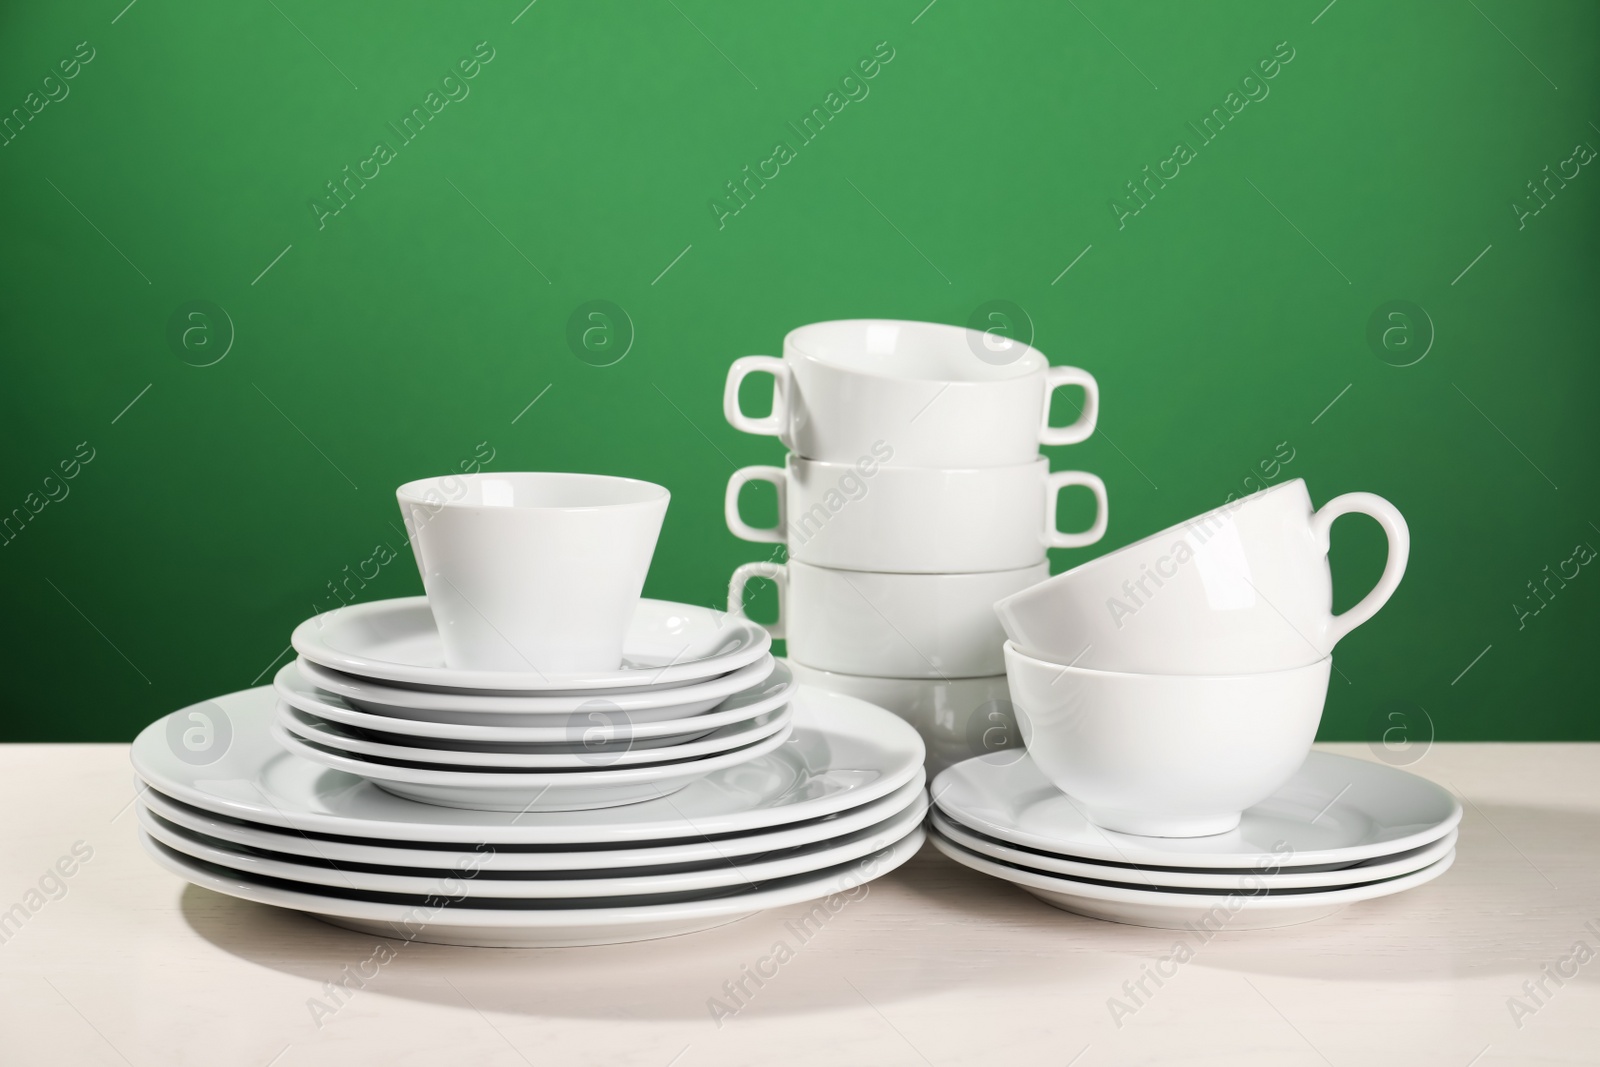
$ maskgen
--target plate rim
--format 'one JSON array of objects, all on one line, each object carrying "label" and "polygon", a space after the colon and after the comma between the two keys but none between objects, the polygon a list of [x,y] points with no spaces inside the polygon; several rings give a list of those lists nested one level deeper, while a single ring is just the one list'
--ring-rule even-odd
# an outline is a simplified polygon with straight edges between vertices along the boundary
[{"label": "plate rim", "polygon": [[[707,861],[725,857],[721,850],[732,846],[745,855],[808,844],[827,839],[831,829],[867,814],[869,820],[852,825],[854,830],[873,825],[912,803],[917,793],[926,794],[926,774],[919,774],[891,793],[840,812],[831,824],[827,816],[746,833],[713,836],[714,840],[692,834],[662,842],[568,843],[582,845],[602,845],[559,854],[576,857],[610,857],[611,863],[594,869]],[[314,840],[305,836],[306,832],[248,822],[235,825],[217,822],[223,816],[188,805],[146,784],[137,799],[167,820],[182,825],[185,818],[201,824],[187,829],[236,844],[289,853],[285,845]],[[384,858],[367,856],[356,850],[377,849],[387,852],[405,852],[404,844],[416,845],[415,854],[438,853],[446,867],[483,854],[466,842],[398,841],[375,839],[344,841],[315,840],[348,863],[404,865]],[[578,864],[525,868],[530,871],[579,869]],[[668,849],[702,849],[701,855],[670,856]],[[494,856],[514,859],[529,853],[498,853]],[[225,835],[238,834],[247,840],[233,840]],[[883,804],[877,813],[867,810]],[[497,866],[492,869],[523,869]],[[714,855],[702,854],[708,848]],[[772,838],[776,843],[761,843]]]},{"label": "plate rim", "polygon": [[928,831],[928,842],[952,861],[995,879],[1066,896],[1112,903],[1188,909],[1226,906],[1227,900],[1238,895],[1245,901],[1241,910],[1291,910],[1296,907],[1354,903],[1404,892],[1437,879],[1452,866],[1457,853],[1454,848],[1427,866],[1402,875],[1353,886],[1333,887],[1324,892],[1312,891],[1279,896],[1258,896],[1240,891],[1212,893],[1104,886],[1004,865],[972,852],[933,831]]},{"label": "plate rim", "polygon": [[[1071,846],[1082,851],[1070,854],[1059,852],[1059,843],[1010,825],[998,823],[955,808],[946,802],[954,781],[953,773],[966,764],[990,759],[980,755],[953,765],[940,773],[931,788],[941,809],[948,810],[955,821],[1003,841],[1072,858],[1134,863],[1148,867],[1248,867],[1274,854],[1262,851],[1219,853],[1165,851],[1146,842],[1160,842],[1166,839],[1117,835],[1119,844],[1127,842],[1121,849],[1109,842],[1088,842]],[[1313,749],[1306,758],[1359,765],[1367,773],[1402,776],[1432,789],[1450,802],[1449,814],[1428,828],[1379,842],[1295,852],[1289,859],[1280,861],[1283,868],[1334,863],[1352,863],[1429,844],[1458,826],[1464,814],[1460,800],[1439,784],[1399,768],[1338,753]],[[940,781],[951,775],[951,781],[940,789]],[[1027,758],[1025,752],[1016,762]]]},{"label": "plate rim", "polygon": [[[1202,879],[1232,879],[1236,882],[1253,876],[1262,879],[1266,888],[1332,888],[1400,876],[1429,866],[1455,847],[1460,838],[1454,828],[1437,840],[1403,852],[1411,858],[1401,862],[1410,866],[1366,878],[1345,878],[1339,881],[1320,883],[1313,880],[1355,872],[1370,873],[1380,869],[1355,866],[1305,872],[1292,868],[1269,872],[1246,869],[1218,869],[1214,872],[1152,867],[1114,867],[1075,857],[1030,855],[1004,842],[988,841],[935,808],[930,811],[930,827],[953,843],[979,856],[1012,866],[1034,870],[1041,874],[1075,879],[1080,878],[1133,883],[1138,872],[1147,872],[1162,880],[1148,882],[1151,889],[1195,888],[1214,889],[1227,893],[1240,888]],[[1055,860],[1087,868],[1100,868],[1100,874],[1076,874],[1033,865],[1035,860]],[[1016,859],[984,850],[989,846],[1017,853]]]},{"label": "plate rim", "polygon": [[[381,803],[415,807],[452,820],[436,822],[357,818],[350,815],[301,810],[291,815],[269,799],[260,787],[260,771],[276,759],[299,759],[279,750],[262,757],[251,780],[236,776],[263,796],[259,802],[205,792],[182,780],[175,779],[142,758],[141,748],[163,745],[162,735],[172,717],[203,705],[228,700],[257,700],[270,702],[262,714],[270,715],[271,686],[262,686],[227,694],[173,711],[146,726],[134,740],[129,753],[137,776],[162,792],[202,811],[283,828],[376,839],[505,844],[549,844],[663,840],[682,836],[680,819],[660,819],[650,822],[549,825],[540,821],[510,823],[503,812],[477,812],[483,821],[471,822],[471,809],[441,808],[385,794]],[[915,729],[889,711],[859,699],[800,684],[794,694],[797,716],[805,712],[800,702],[816,705],[817,713],[834,713],[848,726],[862,730],[861,743],[889,751],[895,758],[870,782],[825,796],[778,805],[699,816],[695,825],[704,834],[742,833],[800,822],[860,806],[893,792],[923,770],[926,749]],[[328,773],[325,767],[298,760],[319,773]],[[805,723],[795,729],[817,729]],[[364,784],[352,777],[351,786]],[[610,810],[625,814],[627,807]]]},{"label": "plate rim", "polygon": [[[777,889],[721,896],[705,900],[628,907],[540,909],[467,909],[440,907],[441,921],[426,925],[518,929],[556,929],[605,923],[618,926],[641,925],[668,920],[750,914],[852,890],[841,883],[845,873],[835,869],[822,872],[813,880]],[[237,873],[230,888],[220,888],[228,881],[204,871],[193,872],[156,849],[141,829],[140,843],[156,862],[184,880],[223,895],[317,915],[331,914],[380,921],[403,921],[417,905],[354,901],[251,884],[251,879]],[[865,885],[892,872],[916,855],[926,835],[920,824],[903,837],[866,859],[882,856],[887,866],[855,885]],[[847,862],[846,867],[861,866],[866,860]]]},{"label": "plate rim", "polygon": [[[534,877],[491,879],[496,883],[512,883],[525,888],[519,893],[472,894],[479,899],[561,900],[582,897],[601,898],[710,890],[799,876],[854,861],[885,849],[919,827],[926,812],[926,796],[915,797],[904,807],[867,826],[801,847],[813,850],[805,854],[762,860],[757,859],[710,866],[697,871],[675,872],[650,876],[668,883],[658,888],[635,888],[625,892],[545,893],[530,890],[542,882],[554,886],[577,881],[588,883],[624,882],[641,877],[626,866],[580,879],[565,877],[571,871],[523,872]],[[155,833],[145,821],[153,814],[142,802],[136,806],[141,829],[171,849],[195,859],[247,874],[336,888],[333,883],[300,878],[289,873],[253,872],[235,866],[228,860],[195,854],[190,847],[228,855],[231,851],[203,841],[186,840],[196,831],[175,831],[159,824]],[[335,866],[329,873],[342,873],[356,891],[425,895],[418,891],[354,884],[354,880],[369,877],[406,878],[437,883],[453,877],[476,885],[475,876],[439,870],[419,874],[401,867],[390,871],[345,871]],[[263,862],[282,868],[316,870],[314,864],[275,857],[239,857],[247,861]],[[827,860],[782,873],[762,873],[761,869],[820,859]],[[706,876],[727,880],[689,885]],[[181,846],[163,838],[164,833],[183,842]]]},{"label": "plate rim", "polygon": [[640,602],[693,612],[717,615],[754,639],[741,648],[702,659],[661,666],[572,675],[544,675],[537,671],[496,671],[427,666],[374,659],[335,648],[322,639],[323,622],[337,616],[352,622],[419,611],[431,619],[426,595],[380,599],[341,606],[303,620],[292,631],[290,645],[299,655],[328,668],[378,680],[405,682],[455,689],[535,692],[554,689],[603,689],[642,684],[639,674],[652,674],[648,684],[701,679],[743,667],[770,651],[771,635],[765,628],[743,616],[717,612],[712,607],[641,597]]},{"label": "plate rim", "polygon": [[[421,737],[484,743],[536,743],[547,738],[527,738],[523,731],[562,730],[558,726],[478,725],[387,716],[353,707],[341,707],[327,702],[326,696],[348,703],[343,697],[323,691],[303,677],[313,692],[309,695],[278,681],[291,668],[297,668],[299,660],[285,664],[274,676],[272,686],[278,699],[306,713],[338,722],[359,717],[361,721],[349,721],[344,724]],[[635,737],[650,738],[693,732],[704,725],[704,720],[733,715],[738,717],[714,720],[714,729],[760,715],[792,700],[799,683],[785,665],[774,659],[772,671],[760,681],[727,695],[712,709],[678,718],[654,720],[630,724],[630,729]],[[777,681],[784,687],[780,692],[761,698],[743,708],[717,712],[719,705],[772,682],[781,665],[786,676]],[[551,717],[576,713],[550,712]],[[458,736],[465,731],[474,731],[466,736]]]},{"label": "plate rim", "polygon": [[[454,749],[402,746],[356,737],[321,738],[305,736],[304,729],[321,734],[320,726],[330,725],[318,717],[279,700],[274,710],[274,721],[296,736],[324,747],[387,759],[432,763],[451,768],[520,768],[516,762],[463,762],[442,756],[471,756],[550,760],[565,757],[561,763],[520,767],[530,772],[601,769],[601,763],[585,760],[583,753],[568,752],[526,753],[487,752],[478,753]],[[786,704],[760,714],[708,730],[681,743],[635,749],[626,747],[615,752],[615,760],[602,766],[617,769],[712,756],[743,749],[780,731],[793,720],[792,706]],[[393,754],[344,747],[351,744],[395,750]],[[297,717],[310,717],[317,721],[308,725]],[[697,748],[716,738],[717,744],[708,748]],[[654,758],[626,758],[656,754]]]}]

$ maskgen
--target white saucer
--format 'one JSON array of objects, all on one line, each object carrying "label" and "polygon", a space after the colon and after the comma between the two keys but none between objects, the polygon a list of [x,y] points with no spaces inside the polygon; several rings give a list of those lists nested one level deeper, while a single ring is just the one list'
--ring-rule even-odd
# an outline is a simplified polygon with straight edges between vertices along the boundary
[{"label": "white saucer", "polygon": [[931,788],[935,805],[962,826],[1010,843],[1079,860],[1127,863],[1143,867],[1252,868],[1266,862],[1284,868],[1317,865],[1346,865],[1427,845],[1448,833],[1461,820],[1462,806],[1442,787],[1395,767],[1314,750],[1289,782],[1264,801],[1245,811],[1238,829],[1217,835],[1191,838],[1156,838],[1115,833],[1090,824],[1073,801],[1045,778],[1030,758],[981,756],[958,763],[938,775]]},{"label": "white saucer", "polygon": [[1202,889],[1152,888],[1087,882],[1020,868],[982,857],[933,832],[928,837],[938,850],[962,865],[1014,884],[1056,908],[1094,918],[1137,926],[1204,931],[1264,929],[1302,924],[1332,915],[1352,903],[1396,894],[1434,880],[1450,868],[1456,854],[1453,849],[1429,866],[1406,875],[1368,883],[1328,889],[1277,889],[1255,892],[1244,890],[1228,893]]},{"label": "white saucer", "polygon": [[493,769],[456,769],[437,764],[404,763],[342,753],[315,742],[303,740],[275,723],[269,728],[274,741],[300,758],[369,779],[388,792],[427,804],[527,814],[619,806],[664,797],[715,771],[751,761],[781,746],[792,732],[792,720],[779,731],[759,741],[714,756],[616,768],[595,765],[581,769],[528,771]]},{"label": "white saucer", "polygon": [[574,714],[595,710],[626,715],[629,721],[640,723],[688,717],[707,711],[728,697],[764,684],[773,673],[776,660],[765,653],[755,661],[729,673],[665,689],[585,691],[567,695],[526,695],[498,696],[467,692],[409,689],[343,674],[299,658],[278,671],[284,689],[305,693],[332,694],[354,708],[382,716],[433,723],[490,726],[548,726]]},{"label": "white saucer", "polygon": [[353,757],[429,764],[452,769],[564,770],[589,771],[705,757],[748,745],[780,731],[790,724],[791,712],[788,705],[724,727],[697,739],[665,738],[668,743],[634,747],[628,743],[586,746],[580,740],[586,732],[580,724],[566,736],[580,741],[559,746],[529,746],[520,751],[485,752],[436,746],[423,747],[367,739],[356,730],[309,715],[280,701],[275,708],[275,722],[301,739]]},{"label": "white saucer", "polygon": [[600,906],[584,907],[580,901],[547,902],[555,906],[520,909],[472,906],[438,897],[393,897],[389,895],[319,893],[312,887],[252,877],[182,856],[141,833],[141,842],[160,864],[190,882],[226,895],[306,912],[331,923],[376,936],[458,945],[498,947],[559,947],[621,943],[679,935],[720,926],[761,911],[850,891],[899,867],[916,853],[925,837],[920,827],[889,847],[866,858],[822,871],[754,886],[749,890],[685,900],[674,894],[663,899],[631,898],[629,906],[594,901]]},{"label": "white saucer", "polygon": [[1434,863],[1455,847],[1459,834],[1455,829],[1426,846],[1332,870],[1276,869],[1268,866],[1259,871],[1192,871],[1179,868],[1156,868],[1090,863],[1014,847],[974,834],[935,811],[931,817],[931,826],[949,841],[986,858],[1043,873],[1093,881],[1114,882],[1157,889],[1176,888],[1197,888],[1226,893],[1231,891],[1288,888],[1325,888],[1369,882],[1411,873]]},{"label": "white saucer", "polygon": [[415,685],[505,694],[591,690],[641,686],[668,686],[722,675],[754,662],[767,653],[772,639],[764,628],[741,616],[730,616],[705,607],[648,599],[640,600],[624,644],[624,664],[620,670],[577,675],[546,675],[536,671],[494,671],[453,669],[444,666],[442,645],[425,596],[376,601],[337,608],[300,623],[292,633],[291,645],[302,657],[328,668],[363,677]]},{"label": "white saucer", "polygon": [[664,870],[486,873],[475,867],[435,870],[412,867],[372,870],[260,852],[207,839],[162,820],[140,805],[138,815],[142,829],[161,843],[188,856],[245,874],[343,890],[422,895],[444,892],[461,899],[507,899],[531,901],[679,893],[745,886],[827,869],[875,853],[901,839],[918,827],[927,808],[925,797],[915,797],[911,805],[874,826],[785,853],[691,865],[674,865]]},{"label": "white saucer", "polygon": [[651,710],[611,711],[609,698],[583,698],[577,711],[528,717],[529,725],[514,725],[506,716],[490,717],[491,725],[399,718],[360,710],[310,681],[318,667],[295,660],[279,670],[272,684],[279,698],[290,706],[328,720],[373,731],[406,736],[419,745],[430,745],[426,739],[440,739],[440,748],[460,748],[463,741],[483,751],[495,751],[494,745],[555,744],[572,741],[574,724],[585,726],[584,743],[591,745],[597,740],[592,730],[608,730],[615,740],[629,747],[643,747],[645,742],[679,744],[687,734],[703,733],[762,714],[786,703],[797,685],[787,665],[773,662],[769,675],[695,713],[673,705]]},{"label": "white saucer", "polygon": [[[208,812],[257,823],[368,840],[477,844],[631,843],[748,832],[813,819],[862,805],[891,793],[920,774],[925,750],[915,731],[891,713],[864,702],[802,686],[796,690],[792,739],[764,757],[716,772],[669,797],[621,808],[529,816],[438,807],[399,799],[355,775],[327,769],[284,752],[269,735],[275,695],[266,685],[180,709],[145,728],[131,746],[132,765],[146,783],[169,796]],[[185,751],[181,738],[205,727],[212,747],[200,752]]]},{"label": "white saucer", "polygon": [[813,844],[870,827],[911,806],[923,791],[925,778],[921,773],[889,795],[843,812],[777,828],[738,835],[724,835],[636,847],[600,845],[459,845],[420,843],[362,843],[325,835],[268,827],[210,815],[145,786],[139,794],[139,802],[169,822],[205,836],[236,845],[326,861],[388,866],[495,871],[589,871],[715,862]]}]

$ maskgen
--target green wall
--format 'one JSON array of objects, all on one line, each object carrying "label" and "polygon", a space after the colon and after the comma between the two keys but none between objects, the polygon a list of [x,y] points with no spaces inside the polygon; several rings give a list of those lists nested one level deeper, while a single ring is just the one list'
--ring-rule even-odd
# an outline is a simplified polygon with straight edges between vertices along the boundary
[{"label": "green wall", "polygon": [[[1371,738],[1396,719],[1446,739],[1600,738],[1591,675],[1600,619],[1600,519],[1595,399],[1600,162],[1582,162],[1600,143],[1600,9],[1589,3],[1177,3],[905,1],[770,5],[661,0],[379,6],[107,0],[103,3],[10,5],[0,19],[0,109],[17,108],[0,154],[4,222],[0,510],[23,509],[0,553],[6,598],[4,739],[118,741],[170,708],[269,679],[293,627],[384,545],[401,550],[360,592],[367,599],[421,591],[398,527],[394,485],[490,455],[489,468],[606,471],[660,481],[675,494],[647,593],[718,605],[733,566],[764,553],[725,531],[720,501],[731,468],[780,458],[777,442],[735,433],[719,413],[725,368],[738,355],[778,352],[784,331],[809,321],[866,315],[965,323],[989,300],[1020,306],[1042,351],[1096,373],[1105,396],[1099,434],[1050,458],[1102,474],[1113,497],[1108,549],[1220,503],[1267,471],[1306,479],[1318,503],[1351,489],[1380,492],[1406,512],[1415,541],[1409,574],[1387,609],[1340,645],[1323,738]],[[1341,607],[1375,580],[1383,552],[1375,525],[1345,519],[1333,551]],[[569,319],[591,300],[624,310],[609,348],[569,344]],[[723,186],[782,142],[794,155],[736,215]],[[787,125],[848,91],[855,95],[810,144]],[[1172,176],[1145,204],[1125,189],[1148,166]],[[389,125],[432,102],[439,110],[409,142]],[[1548,167],[1577,174],[1536,201],[1527,186]],[[370,177],[341,204],[325,188],[348,168]],[[1216,107],[1230,119],[1209,144],[1193,128]],[[1093,555],[1093,549],[1055,553],[1057,571]],[[841,82],[877,52],[874,78]]]}]

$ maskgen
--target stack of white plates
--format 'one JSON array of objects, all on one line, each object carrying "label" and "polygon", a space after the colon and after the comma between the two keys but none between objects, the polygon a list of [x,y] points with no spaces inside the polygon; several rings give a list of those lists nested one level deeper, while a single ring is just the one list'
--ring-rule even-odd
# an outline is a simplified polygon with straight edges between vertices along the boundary
[{"label": "stack of white plates", "polygon": [[[133,745],[143,842],[156,860],[188,881],[228,895],[310,913],[335,924],[390,937],[470,945],[558,946],[643,940],[706,929],[767,909],[852,890],[909,860],[924,839],[923,745],[914,730],[890,713],[855,699],[802,688],[792,698],[789,724],[760,755],[710,770],[682,788],[661,788],[657,798],[629,805],[541,813],[488,811],[416,802],[395,794],[394,781],[373,782],[364,763],[358,775],[284,749],[275,691],[263,686],[175,712],[145,728]],[[329,731],[338,720],[315,716]]]},{"label": "stack of white plates", "polygon": [[767,653],[771,640],[762,627],[703,608],[655,600],[641,600],[625,642],[623,666],[614,671],[548,677],[538,672],[460,670],[443,667],[443,649],[426,598],[416,597],[344,607],[300,624],[291,640],[301,659],[284,667],[273,683],[281,702],[272,731],[281,746],[312,762],[370,779],[391,793],[432,804],[523,813],[571,810],[633,803],[666,795],[714,772],[772,753],[791,736],[793,677]]},{"label": "stack of white plates", "polygon": [[1013,883],[1051,905],[1074,913],[1134,925],[1209,931],[1287,926],[1329,916],[1351,903],[1396,894],[1435,879],[1451,866],[1462,808],[1450,794],[1431,782],[1390,766],[1314,751],[1293,778],[1268,799],[1244,812],[1238,829],[1209,837],[1161,838],[1122,834],[1097,827],[1024,756],[1001,753],[974,758],[949,768],[935,779],[931,838],[936,848],[959,863]]}]

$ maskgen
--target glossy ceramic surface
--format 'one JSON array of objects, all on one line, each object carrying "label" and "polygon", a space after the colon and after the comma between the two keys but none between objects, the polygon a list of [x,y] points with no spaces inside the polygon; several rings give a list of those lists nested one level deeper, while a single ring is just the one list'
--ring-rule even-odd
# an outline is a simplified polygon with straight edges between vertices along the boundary
[{"label": "glossy ceramic surface", "polygon": [[426,596],[368,602],[338,608],[300,623],[290,638],[296,652],[314,663],[344,673],[416,687],[453,689],[488,695],[553,694],[639,687],[667,687],[716,677],[752,663],[767,653],[771,641],[765,630],[746,620],[728,617],[704,607],[649,599],[638,600],[623,646],[623,665],[616,670],[557,675],[535,671],[464,670],[445,667],[442,643]]},{"label": "glossy ceramic surface", "polygon": [[1003,644],[1005,639],[991,608],[996,599],[1048,577],[1048,564],[1044,561],[1020,570],[965,574],[900,574],[826,569],[795,561],[779,564],[762,561],[741,565],[731,577],[728,605],[730,612],[742,612],[746,583],[758,577],[778,582],[779,618],[768,630],[787,639],[790,658],[817,669],[864,676],[945,679],[988,676],[1004,672]]},{"label": "glossy ceramic surface", "polygon": [[[878,572],[947,574],[1018,569],[1043,562],[1048,548],[1087,546],[1103,537],[1109,515],[1105,486],[1098,476],[1082,471],[1051,472],[1045,458],[1003,467],[956,468],[882,467],[874,463],[830,463],[789,456],[784,467],[750,466],[733,472],[725,492],[725,520],[734,536],[760,543],[785,543],[789,558],[824,567]],[[739,493],[753,479],[774,484],[779,502],[777,526],[766,529],[753,527],[740,516]],[[1087,487],[1096,500],[1095,518],[1083,531],[1062,531],[1056,525],[1058,495],[1069,486]]]},{"label": "glossy ceramic surface", "polygon": [[1218,932],[1283,927],[1314,921],[1337,913],[1350,904],[1397,894],[1430,882],[1447,871],[1454,860],[1454,849],[1428,867],[1406,875],[1368,883],[1327,889],[1286,889],[1221,893],[1197,889],[1155,889],[1125,885],[1106,885],[1054,876],[995,862],[965,849],[934,833],[929,838],[937,849],[955,861],[973,869],[1013,883],[1052,906],[1084,916],[1138,926]]},{"label": "glossy ceramic surface", "polygon": [[920,825],[927,803],[919,797],[910,806],[874,826],[782,854],[730,859],[712,864],[675,865],[667,869],[535,872],[490,872],[473,865],[455,869],[398,868],[371,870],[342,863],[263,852],[208,838],[168,822],[141,807],[138,816],[144,832],[177,852],[243,873],[338,889],[425,895],[444,891],[462,899],[535,900],[616,897],[715,890],[801,875],[863,858],[900,840]]},{"label": "glossy ceramic surface", "polygon": [[1412,873],[1441,859],[1456,846],[1459,831],[1453,830],[1428,845],[1334,869],[1285,868],[1268,861],[1257,870],[1227,872],[1103,864],[1066,858],[1034,850],[1023,849],[976,834],[935,811],[930,820],[931,827],[949,841],[985,858],[1038,872],[1097,882],[1117,883],[1150,888],[1196,888],[1219,892],[1250,892],[1279,888],[1327,888],[1364,883]]},{"label": "glossy ceramic surface", "polygon": [[[1390,503],[1369,493],[1349,493],[1314,511],[1305,483],[1297,478],[1233,502],[1079,566],[995,605],[1008,637],[1028,655],[1097,670],[1185,675],[1263,673],[1305,665],[1324,658],[1344,635],[1376,613],[1397,588],[1407,564],[1410,540],[1405,520]],[[1328,557],[1330,527],[1337,516],[1354,513],[1370,515],[1388,535],[1388,559],[1377,585],[1354,607],[1335,617]]]},{"label": "glossy ceramic surface", "polygon": [[303,759],[370,780],[388,792],[428,804],[517,813],[524,815],[624,805],[664,797],[717,770],[745,763],[778,748],[790,735],[792,722],[773,735],[737,749],[705,757],[614,768],[598,761],[590,767],[560,770],[469,769],[440,764],[393,761],[338,751],[319,743],[306,741],[273,723],[271,737],[286,750]]},{"label": "glossy ceramic surface", "polygon": [[[648,747],[676,744],[781,707],[791,699],[797,684],[787,666],[775,661],[762,681],[715,704],[711,709],[682,717],[660,717],[657,709],[618,711],[604,698],[591,698],[572,713],[533,716],[529,721],[545,725],[507,725],[505,714],[495,713],[465,724],[396,717],[360,710],[343,699],[306,682],[317,675],[297,663],[286,664],[275,677],[273,687],[281,702],[325,720],[361,729],[377,739],[402,744],[469,751],[528,751],[532,745],[547,751],[588,751],[597,747]],[[481,720],[494,725],[476,725]]]},{"label": "glossy ceramic surface", "polygon": [[[274,696],[270,687],[258,687],[182,709],[149,725],[134,741],[131,754],[135,770],[146,783],[170,797],[210,813],[276,827],[376,841],[533,845],[642,843],[755,831],[812,820],[869,803],[898,789],[921,773],[924,746],[914,730],[889,712],[851,698],[801,687],[795,698],[795,724],[791,739],[766,756],[722,769],[668,797],[620,808],[543,814],[536,820],[512,812],[487,812],[417,803],[386,793],[370,781],[303,760],[283,750],[269,735]],[[190,730],[211,738],[209,747],[193,747],[183,740]]]},{"label": "glossy ceramic surface", "polygon": [[993,838],[1061,856],[1094,861],[1198,869],[1246,869],[1268,864],[1286,869],[1314,865],[1348,865],[1421,847],[1442,837],[1458,826],[1463,808],[1446,790],[1416,775],[1382,764],[1313,750],[1293,776],[1271,796],[1245,811],[1237,828],[1224,834],[1191,838],[1157,838],[1120,834],[1097,827],[1037,769],[1031,758],[999,763],[980,756],[941,772],[930,787],[935,803],[955,821]]},{"label": "glossy ceramic surface", "polygon": [[917,829],[895,844],[862,860],[737,891],[564,901],[551,906],[520,908],[470,906],[442,894],[396,898],[352,891],[341,893],[300,883],[259,878],[187,857],[141,834],[142,844],[157,862],[187,881],[226,895],[305,912],[334,924],[385,938],[484,947],[565,947],[621,943],[680,935],[723,925],[760,911],[842,893],[849,894],[911,859],[924,840],[923,830]]},{"label": "glossy ceramic surface", "polygon": [[[1094,433],[1100,395],[1093,376],[1075,367],[1051,367],[1039,351],[999,335],[940,324],[892,320],[842,320],[802,326],[785,336],[782,359],[758,355],[736,360],[730,368],[724,393],[724,413],[730,424],[744,432],[776,436],[797,455],[851,464],[887,445],[890,451],[882,462],[911,467],[950,468],[1028,463],[1042,444],[1076,444]],[[739,385],[751,373],[771,374],[774,381],[771,415],[758,418],[747,417],[739,407]],[[1079,418],[1064,428],[1048,426],[1050,393],[1067,385],[1081,386],[1087,394]]]},{"label": "glossy ceramic surface", "polygon": [[698,836],[648,845],[568,845],[480,844],[473,846],[433,842],[367,841],[251,823],[209,813],[177,801],[142,783],[138,802],[167,821],[204,836],[235,845],[328,862],[360,863],[379,866],[496,871],[588,871],[714,863],[813,844],[873,826],[911,806],[926,783],[920,774],[895,791],[876,800],[823,817],[747,833]]},{"label": "glossy ceramic surface", "polygon": [[440,636],[445,665],[464,670],[511,671],[553,675],[615,671],[621,666],[629,623],[641,592],[670,498],[667,489],[649,482],[603,475],[549,472],[483,473],[422,479],[399,486],[397,498]]},{"label": "glossy ceramic surface", "polygon": [[1118,832],[1167,837],[1201,836],[1226,832],[1237,825],[1242,810],[1266,798],[1293,775],[1310,750],[1321,717],[1332,658],[1292,670],[1236,676],[1139,675],[1085,670],[1026,657],[1009,642],[1005,646],[1008,683],[1025,744],[1034,764],[1062,791],[1081,803],[1085,816],[1098,825]]}]

